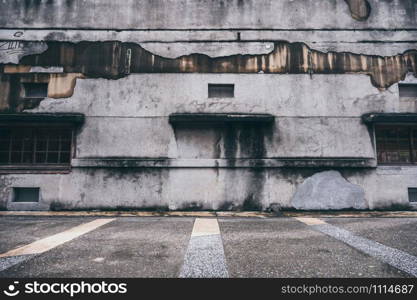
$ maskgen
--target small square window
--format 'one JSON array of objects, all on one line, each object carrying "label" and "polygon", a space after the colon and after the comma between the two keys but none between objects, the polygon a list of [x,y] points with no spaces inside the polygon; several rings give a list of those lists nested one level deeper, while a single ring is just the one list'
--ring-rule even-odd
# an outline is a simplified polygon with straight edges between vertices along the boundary
[{"label": "small square window", "polygon": [[412,202],[417,203],[417,188],[408,188],[409,201]]},{"label": "small square window", "polygon": [[417,84],[399,84],[399,94],[400,98],[417,98]]},{"label": "small square window", "polygon": [[211,98],[233,98],[234,96],[234,84],[209,84],[208,87],[208,97]]},{"label": "small square window", "polygon": [[18,187],[20,188],[13,188],[13,202],[39,202],[39,188],[22,188]]},{"label": "small square window", "polygon": [[23,83],[24,93],[24,97],[27,98],[43,98],[47,97],[48,91],[48,84],[46,83]]}]

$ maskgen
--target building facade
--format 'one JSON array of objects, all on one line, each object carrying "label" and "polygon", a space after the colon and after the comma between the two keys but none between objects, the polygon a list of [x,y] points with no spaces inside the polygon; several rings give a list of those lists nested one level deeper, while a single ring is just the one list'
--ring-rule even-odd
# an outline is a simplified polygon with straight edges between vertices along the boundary
[{"label": "building facade", "polygon": [[326,209],[389,209],[411,207],[417,199],[417,1],[411,0],[123,0],[17,0],[0,2],[0,210],[108,209],[231,210],[268,210],[274,205],[289,209],[311,210]]}]

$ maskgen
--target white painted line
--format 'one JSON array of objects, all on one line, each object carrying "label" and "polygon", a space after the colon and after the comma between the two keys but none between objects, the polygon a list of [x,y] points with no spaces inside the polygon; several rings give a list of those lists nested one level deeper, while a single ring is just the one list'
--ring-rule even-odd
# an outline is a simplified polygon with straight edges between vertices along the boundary
[{"label": "white painted line", "polygon": [[45,238],[32,243],[9,251],[2,254],[0,254],[0,258],[15,256],[39,254],[47,251],[58,246],[74,239],[110,222],[114,221],[116,219],[96,219],[96,220],[86,223],[77,226],[70,229],[54,235]]},{"label": "white painted line", "polygon": [[208,219],[196,218],[194,225],[193,230],[185,256],[184,261],[179,277],[184,278],[225,278],[229,277],[220,231],[217,219]]},{"label": "white painted line", "polygon": [[310,217],[296,217],[297,220],[306,224],[310,226],[313,225],[322,225],[327,223],[319,219]]},{"label": "white painted line", "polygon": [[[314,229],[325,234],[343,242],[354,248],[359,250],[388,264],[394,267],[415,277],[417,277],[417,257],[403,251],[383,245],[383,244],[356,235],[349,231],[327,223],[323,221],[319,224],[314,224],[314,220],[308,220],[310,226]],[[295,218],[298,220],[301,218]]]},{"label": "white painted line", "polygon": [[196,218],[193,229],[192,234],[192,236],[202,236],[220,234],[220,231],[217,219],[213,218],[212,219],[206,218]]}]

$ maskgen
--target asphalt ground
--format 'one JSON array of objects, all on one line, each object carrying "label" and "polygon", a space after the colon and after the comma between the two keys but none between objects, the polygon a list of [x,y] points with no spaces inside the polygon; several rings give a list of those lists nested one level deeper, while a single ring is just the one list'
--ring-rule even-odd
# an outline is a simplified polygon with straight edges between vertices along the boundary
[{"label": "asphalt ground", "polygon": [[88,216],[27,216],[12,214],[0,216],[0,278],[34,278],[57,277],[61,278],[130,277],[154,277],[158,278],[181,277],[258,277],[262,278],[323,277],[370,277],[385,278],[417,276],[417,217],[367,217],[309,216],[283,217],[247,216],[243,217],[217,216],[148,217]]}]

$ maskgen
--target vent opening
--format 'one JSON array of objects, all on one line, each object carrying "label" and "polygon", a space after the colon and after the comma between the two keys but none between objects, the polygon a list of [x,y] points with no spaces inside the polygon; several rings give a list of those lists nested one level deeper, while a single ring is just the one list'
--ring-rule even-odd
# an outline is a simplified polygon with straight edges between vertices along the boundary
[{"label": "vent opening", "polygon": [[409,202],[412,202],[417,204],[417,188],[408,188]]},{"label": "vent opening", "polygon": [[23,83],[24,93],[24,97],[27,98],[43,98],[47,97],[48,91],[48,84],[46,83]]},{"label": "vent opening", "polygon": [[18,187],[20,188],[13,188],[13,202],[39,202],[39,193],[40,189],[38,188],[22,188]]},{"label": "vent opening", "polygon": [[234,96],[234,84],[209,84],[208,87],[208,97],[211,98],[233,98]]},{"label": "vent opening", "polygon": [[399,94],[400,98],[417,98],[417,84],[399,84]]}]

